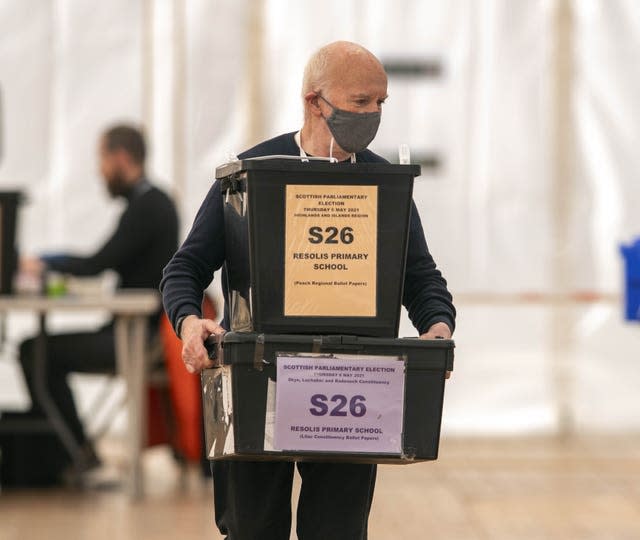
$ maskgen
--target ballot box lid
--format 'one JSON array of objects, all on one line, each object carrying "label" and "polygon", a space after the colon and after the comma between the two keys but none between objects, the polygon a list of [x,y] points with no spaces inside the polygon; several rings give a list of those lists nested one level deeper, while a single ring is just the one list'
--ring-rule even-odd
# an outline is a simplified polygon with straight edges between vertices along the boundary
[{"label": "ballot box lid", "polygon": [[346,335],[261,334],[248,332],[229,332],[224,335],[222,345],[225,351],[224,361],[229,364],[255,364],[256,356],[273,358],[277,352],[337,352],[367,355],[384,354],[399,355],[407,357],[410,369],[438,369],[452,371],[453,365],[455,342],[451,339],[441,339],[427,340],[415,338],[386,338]]},{"label": "ballot box lid", "polygon": [[215,175],[216,179],[224,179],[245,171],[264,172],[282,171],[291,172],[324,173],[352,173],[386,175],[406,175],[413,178],[421,175],[421,167],[417,165],[406,164],[402,165],[381,162],[371,163],[330,162],[323,158],[302,158],[295,156],[274,155],[233,161],[216,167]]}]

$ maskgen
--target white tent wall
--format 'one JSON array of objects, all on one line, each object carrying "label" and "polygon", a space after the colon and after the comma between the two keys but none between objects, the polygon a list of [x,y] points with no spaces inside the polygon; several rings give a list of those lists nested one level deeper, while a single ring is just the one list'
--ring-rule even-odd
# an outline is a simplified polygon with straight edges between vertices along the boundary
[{"label": "white tent wall", "polygon": [[[3,69],[2,78],[7,116],[5,125],[6,155],[0,171],[3,185],[19,185],[28,191],[30,203],[26,206],[22,221],[20,244],[30,251],[61,248],[92,249],[98,239],[108,233],[117,212],[104,195],[96,164],[98,134],[104,126],[118,119],[140,120],[140,47],[139,43],[140,9],[138,5],[122,0],[107,4],[94,5],[81,2],[32,2],[2,2],[2,9],[8,13],[0,19],[3,46],[18,48],[2,64],[18,72],[14,78]],[[13,91],[13,86],[23,78],[31,82]],[[33,37],[24,36],[24,28],[33,28]],[[25,133],[23,140],[16,137],[23,129]],[[40,23],[35,30],[34,20]],[[32,165],[40,162],[38,169]]]},{"label": "white tent wall", "polygon": [[[53,78],[52,21],[52,11],[45,6],[35,13],[23,8],[16,9],[15,3],[3,2],[0,6],[0,77],[3,118],[0,127],[2,131],[2,159],[0,169],[3,187],[11,189],[29,186],[34,192],[43,194],[38,207],[38,215],[47,216],[46,193],[48,187],[48,178],[51,162],[49,150],[51,137],[51,121],[53,116],[50,92]],[[48,225],[42,220],[30,220],[30,224],[23,228],[27,236],[37,238],[45,234]],[[28,58],[30,62],[18,61]]]},{"label": "white tent wall", "polygon": [[[121,0],[99,4],[71,0],[14,2],[0,0],[0,82],[4,104],[4,156],[0,164],[0,186],[25,188],[31,201],[21,218],[20,245],[25,252],[59,249],[91,250],[113,225],[119,210],[105,195],[95,165],[96,139],[105,126],[120,119],[144,123],[150,138],[150,175],[173,192],[179,202],[185,235],[211,182],[215,166],[263,138],[301,127],[300,83],[305,60],[320,46],[337,38],[360,41],[386,62],[406,58],[441,65],[441,76],[415,80],[391,76],[380,132],[373,149],[394,160],[399,143],[409,143],[414,155],[436,154],[441,166],[427,169],[416,183],[415,197],[431,249],[449,282],[459,309],[456,370],[446,389],[444,430],[451,434],[523,434],[559,431],[563,414],[579,431],[640,429],[640,402],[635,395],[640,379],[636,364],[640,338],[637,326],[622,323],[620,305],[605,298],[600,303],[558,304],[552,299],[581,289],[615,296],[619,291],[622,274],[616,245],[640,231],[637,185],[640,94],[639,60],[640,12],[634,0],[555,0],[387,0],[295,1]],[[570,101],[565,129],[557,128],[558,6],[571,8]],[[558,219],[558,169],[555,164],[560,131],[569,139],[566,220]],[[552,337],[557,319],[565,316],[567,332],[563,345]],[[410,323],[403,318],[400,335],[415,335]],[[558,261],[569,271],[567,280],[558,280]]]},{"label": "white tent wall", "polygon": [[183,127],[185,138],[184,188],[185,192],[183,219],[185,228],[189,228],[197,210],[213,182],[215,167],[224,162],[232,155],[239,153],[247,144],[247,132],[249,128],[251,105],[249,101],[248,73],[247,64],[249,59],[251,10],[256,8],[251,1],[223,2],[211,2],[207,0],[185,1],[185,36],[186,44],[185,63],[185,118]]},{"label": "white tent wall", "polygon": [[[573,177],[573,193],[570,220],[570,246],[571,274],[576,288],[618,292],[623,278],[619,245],[640,236],[640,189],[638,179],[640,164],[640,77],[636,66],[640,65],[640,5],[632,0],[573,0],[574,20],[574,73],[572,119],[574,146],[572,155]],[[640,426],[640,352],[640,325],[620,322],[622,309],[619,304],[598,303],[574,313],[574,344],[570,359],[573,376],[571,402],[577,428],[583,430],[637,430]]]}]

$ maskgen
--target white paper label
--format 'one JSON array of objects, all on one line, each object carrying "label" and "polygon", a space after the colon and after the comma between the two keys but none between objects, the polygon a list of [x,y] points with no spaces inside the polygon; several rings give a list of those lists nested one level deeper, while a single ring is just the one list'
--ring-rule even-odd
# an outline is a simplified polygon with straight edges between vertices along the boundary
[{"label": "white paper label", "polygon": [[401,454],[404,395],[404,363],[399,357],[340,355],[305,355],[279,356],[277,360],[277,379],[274,447],[278,450],[397,454]]}]

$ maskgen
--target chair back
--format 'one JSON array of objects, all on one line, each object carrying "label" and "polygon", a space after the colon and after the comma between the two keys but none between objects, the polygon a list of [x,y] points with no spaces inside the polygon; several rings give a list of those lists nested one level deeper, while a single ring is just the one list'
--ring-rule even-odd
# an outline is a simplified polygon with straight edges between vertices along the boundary
[{"label": "chair back", "polygon": [[[176,433],[175,440],[172,444],[175,450],[189,462],[200,462],[203,454],[203,416],[200,377],[187,371],[182,360],[182,342],[176,335],[167,316],[163,312],[160,324],[160,335],[164,351],[165,364],[169,380],[169,392],[174,413]],[[205,294],[203,301],[203,316],[214,321],[217,316],[216,306],[212,298]]]}]

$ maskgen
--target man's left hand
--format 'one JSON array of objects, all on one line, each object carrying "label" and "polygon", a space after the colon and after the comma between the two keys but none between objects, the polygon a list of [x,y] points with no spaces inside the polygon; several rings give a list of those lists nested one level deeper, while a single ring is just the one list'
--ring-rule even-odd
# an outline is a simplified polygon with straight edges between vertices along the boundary
[{"label": "man's left hand", "polygon": [[[450,339],[452,335],[451,330],[448,325],[442,322],[438,322],[431,326],[428,331],[420,336],[420,339]],[[445,375],[446,380],[451,377],[451,371],[447,371]]]},{"label": "man's left hand", "polygon": [[45,263],[40,259],[36,257],[21,257],[19,260],[19,271],[31,277],[36,278],[40,278],[44,272],[46,267]]}]

